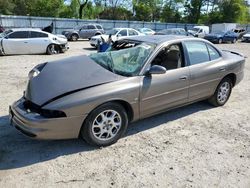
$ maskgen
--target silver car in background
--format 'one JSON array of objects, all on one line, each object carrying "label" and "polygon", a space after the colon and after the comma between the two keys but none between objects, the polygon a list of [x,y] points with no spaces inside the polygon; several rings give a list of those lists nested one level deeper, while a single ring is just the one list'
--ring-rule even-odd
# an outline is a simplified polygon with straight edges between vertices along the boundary
[{"label": "silver car in background", "polygon": [[242,55],[235,52],[222,51],[206,40],[190,37],[156,35],[154,36],[141,36],[120,40],[114,43],[108,52],[96,53],[86,56],[79,56],[41,64],[35,67],[29,74],[29,82],[23,97],[9,107],[10,120],[15,127],[27,136],[40,139],[65,139],[83,137],[88,143],[100,146],[105,146],[115,143],[125,132],[129,123],[175,108],[198,101],[207,100],[215,106],[222,106],[228,101],[233,87],[243,80],[245,59]]},{"label": "silver car in background", "polygon": [[94,36],[100,35],[104,33],[104,30],[102,26],[98,24],[83,24],[85,25],[78,26],[73,29],[69,30],[66,30],[62,32],[62,36],[63,34],[68,40],[72,41],[76,41],[80,38],[85,39],[89,39]]},{"label": "silver car in background", "polygon": [[7,30],[4,32],[0,34],[0,55],[6,55],[27,54],[45,54],[45,53],[50,55],[53,54],[61,53],[65,52],[68,48],[68,44],[67,39],[63,36],[54,35],[50,33],[42,31],[39,29],[35,29],[23,28],[21,29],[15,29]]}]

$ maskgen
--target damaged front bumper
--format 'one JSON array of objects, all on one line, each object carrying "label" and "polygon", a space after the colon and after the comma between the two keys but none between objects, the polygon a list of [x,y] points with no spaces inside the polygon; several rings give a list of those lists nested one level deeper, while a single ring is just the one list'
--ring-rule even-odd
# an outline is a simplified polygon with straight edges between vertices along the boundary
[{"label": "damaged front bumper", "polygon": [[24,105],[25,99],[21,97],[21,99],[14,103],[9,107],[9,115],[10,123],[18,130],[27,136],[32,138],[41,139],[53,139],[51,140],[60,139],[65,139],[78,138],[80,130],[86,115],[82,116],[65,117],[59,118],[46,118],[37,113],[28,111],[30,110],[25,109]]}]

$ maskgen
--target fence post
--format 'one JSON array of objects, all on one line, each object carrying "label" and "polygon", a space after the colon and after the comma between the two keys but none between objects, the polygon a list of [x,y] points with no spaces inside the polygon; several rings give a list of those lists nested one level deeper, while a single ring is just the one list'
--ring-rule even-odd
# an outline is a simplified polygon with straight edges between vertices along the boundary
[{"label": "fence post", "polygon": [[0,24],[3,28],[4,26],[3,25],[2,16],[1,14],[0,17]]},{"label": "fence post", "polygon": [[55,34],[57,34],[57,26],[56,21],[57,23],[56,17],[52,22],[54,21],[54,23],[55,27],[54,25],[55,30]]},{"label": "fence post", "polygon": [[30,28],[32,28],[32,18],[33,17],[29,16],[29,20]]}]

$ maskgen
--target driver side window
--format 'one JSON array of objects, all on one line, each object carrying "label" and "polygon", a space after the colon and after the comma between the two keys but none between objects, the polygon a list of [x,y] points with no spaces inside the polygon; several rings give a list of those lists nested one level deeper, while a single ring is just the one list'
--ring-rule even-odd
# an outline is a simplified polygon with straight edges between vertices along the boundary
[{"label": "driver side window", "polygon": [[179,42],[179,44],[173,44],[165,48],[165,47],[162,49],[154,59],[151,64],[151,66],[155,65],[159,65],[164,67],[168,70],[170,70],[180,68],[185,66],[185,64],[183,60],[183,55],[182,46]]}]

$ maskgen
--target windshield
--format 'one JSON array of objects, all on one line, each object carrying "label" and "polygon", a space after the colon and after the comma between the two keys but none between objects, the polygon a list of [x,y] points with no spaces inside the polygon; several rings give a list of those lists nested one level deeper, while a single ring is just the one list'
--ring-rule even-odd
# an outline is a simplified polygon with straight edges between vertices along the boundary
[{"label": "windshield", "polygon": [[111,51],[100,53],[95,53],[88,56],[98,64],[111,71],[117,74],[124,76],[133,76],[138,75],[145,62],[149,56],[153,51],[155,49],[156,45],[152,44],[142,43],[134,47],[119,50],[115,51]]},{"label": "windshield", "polygon": [[200,28],[192,28],[192,31],[199,32]]},{"label": "windshield", "polygon": [[114,29],[108,31],[104,34],[110,35],[114,35],[120,30]]},{"label": "windshield", "polygon": [[6,37],[9,33],[14,32],[11,30],[7,30],[7,31],[2,32],[4,33],[0,33],[0,38],[2,38]]}]

